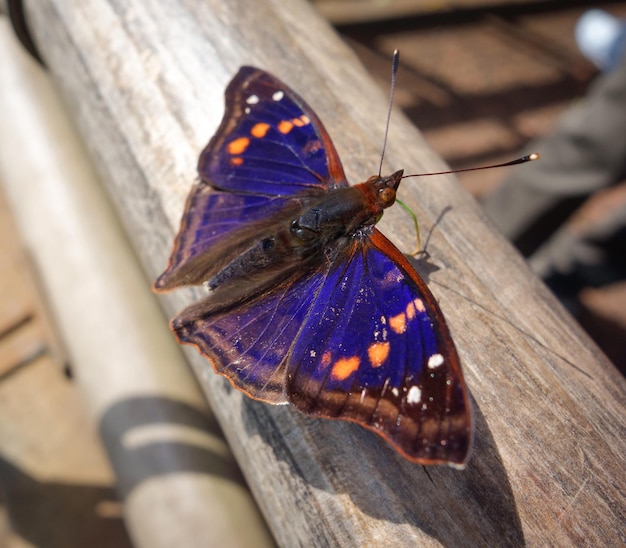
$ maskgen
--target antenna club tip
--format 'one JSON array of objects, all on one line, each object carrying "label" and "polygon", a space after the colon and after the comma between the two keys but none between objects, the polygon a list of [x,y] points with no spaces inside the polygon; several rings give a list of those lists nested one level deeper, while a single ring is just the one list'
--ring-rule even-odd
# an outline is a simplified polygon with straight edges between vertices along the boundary
[{"label": "antenna club tip", "polygon": [[399,64],[399,60],[400,54],[398,49],[395,49],[393,54],[392,61],[392,72],[396,72]]},{"label": "antenna club tip", "polygon": [[540,154],[535,152],[528,155],[528,160],[531,161],[537,160],[540,159]]}]

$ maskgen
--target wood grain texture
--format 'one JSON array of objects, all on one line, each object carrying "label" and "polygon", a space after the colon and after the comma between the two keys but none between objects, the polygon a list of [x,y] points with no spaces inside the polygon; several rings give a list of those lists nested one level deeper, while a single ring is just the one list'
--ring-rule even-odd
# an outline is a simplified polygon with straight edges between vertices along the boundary
[{"label": "wood grain texture", "polygon": [[[248,490],[244,485],[203,396],[164,320],[148,284],[82,144],[49,77],[17,44],[6,20],[0,19],[0,102],[4,107],[0,136],[0,190],[7,195],[23,243],[51,309],[59,333],[66,345],[73,379],[82,396],[94,431],[99,433],[116,480],[116,489],[124,501],[124,519],[134,546],[153,548],[223,546],[271,546],[275,545]],[[18,308],[0,343],[0,370],[8,349],[2,342],[13,342],[23,353],[13,360],[10,379],[19,375],[36,353],[38,339],[28,338],[24,319],[36,311],[32,305],[20,313],[19,301],[0,294],[0,307]],[[29,522],[25,529],[39,531],[37,522],[53,520],[56,532],[69,527],[68,535],[80,535],[79,519],[55,521],[56,513],[40,512],[40,505],[22,490],[27,503],[15,506],[19,520]],[[88,500],[77,498],[87,485],[77,485],[72,489],[52,489],[46,498],[49,508],[73,501],[74,506]],[[38,422],[42,439],[65,428],[66,422],[60,416],[41,413]],[[18,464],[34,456],[21,436],[6,439],[23,448]],[[33,543],[38,546],[93,546],[89,542],[59,542],[51,539]],[[20,399],[24,414],[39,407],[39,399]],[[86,513],[101,514],[97,504],[85,509]],[[3,415],[6,424],[16,421]],[[10,232],[4,231],[1,236],[10,239]],[[88,528],[99,524],[89,519]],[[20,500],[18,487],[14,499]],[[107,546],[120,545],[110,540]]]},{"label": "wood grain texture", "polygon": [[[615,545],[625,542],[625,381],[488,222],[475,202],[449,176],[405,183],[399,194],[416,211],[428,236],[429,261],[412,261],[439,300],[459,350],[472,398],[476,428],[474,455],[466,469],[423,468],[405,461],[376,436],[352,424],[310,419],[287,407],[273,407],[246,399],[210,371],[211,367],[192,351],[187,353],[278,542],[284,546],[390,545]],[[63,93],[150,277],[163,270],[195,170],[197,155],[217,127],[223,112],[223,89],[241,64],[263,67],[290,84],[312,105],[330,132],[351,182],[361,181],[377,171],[387,101],[345,45],[305,2],[196,0],[127,1],[28,0],[27,12],[36,42]],[[442,162],[429,150],[414,127],[395,112],[386,157],[387,172],[401,168],[413,173],[442,169]],[[381,227],[402,249],[411,249],[414,233],[401,209],[388,212]],[[201,293],[189,290],[166,296],[162,302],[171,315]]]}]

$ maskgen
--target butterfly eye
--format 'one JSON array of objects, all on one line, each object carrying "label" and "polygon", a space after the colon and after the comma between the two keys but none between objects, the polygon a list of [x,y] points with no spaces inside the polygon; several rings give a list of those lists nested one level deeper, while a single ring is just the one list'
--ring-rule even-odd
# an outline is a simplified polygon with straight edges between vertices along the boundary
[{"label": "butterfly eye", "polygon": [[392,188],[388,187],[384,187],[379,189],[378,193],[379,197],[379,201],[382,207],[386,208],[390,206],[395,202],[396,196],[396,191]]}]

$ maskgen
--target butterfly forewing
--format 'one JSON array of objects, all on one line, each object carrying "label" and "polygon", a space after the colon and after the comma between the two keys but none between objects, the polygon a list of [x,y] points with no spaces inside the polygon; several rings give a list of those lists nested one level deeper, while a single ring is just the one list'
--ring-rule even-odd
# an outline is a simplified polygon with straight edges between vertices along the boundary
[{"label": "butterfly forewing", "polygon": [[268,73],[251,67],[243,67],[226,89],[226,111],[219,129],[200,156],[198,170],[202,181],[193,187],[187,202],[181,224],[167,268],[153,286],[158,292],[184,285],[198,285],[208,280],[233,259],[252,245],[253,241],[271,232],[267,229],[294,212],[307,200],[319,196],[329,189],[347,185],[340,161],[324,127],[308,105],[294,92]]},{"label": "butterfly forewing", "polygon": [[[391,243],[375,230],[370,238],[354,246],[349,256],[341,254],[327,275],[323,286],[308,313],[299,337],[289,357],[289,377],[288,392],[291,402],[305,412],[316,416],[353,420],[379,433],[410,458],[426,462],[464,462],[469,450],[471,431],[469,403],[457,356],[437,305],[429,290]],[[401,263],[388,256],[391,248],[393,256],[398,253]]]},{"label": "butterfly forewing", "polygon": [[201,154],[198,167],[201,178],[218,188],[231,191],[283,196],[306,192],[313,193],[323,191],[330,187],[347,186],[341,163],[323,126],[310,107],[294,92],[270,74],[252,67],[242,67],[226,89],[226,111],[224,119],[215,136]]}]

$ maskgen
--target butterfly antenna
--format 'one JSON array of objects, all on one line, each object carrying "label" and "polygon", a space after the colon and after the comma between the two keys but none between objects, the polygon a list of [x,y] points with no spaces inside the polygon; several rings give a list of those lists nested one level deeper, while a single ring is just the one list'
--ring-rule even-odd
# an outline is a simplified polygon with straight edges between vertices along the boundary
[{"label": "butterfly antenna", "polygon": [[378,175],[381,176],[389,128],[390,122],[390,118],[392,110],[393,100],[396,82],[396,78],[399,62],[399,50],[395,49],[392,60],[392,67],[391,78],[390,95],[384,138],[380,162]]},{"label": "butterfly antenna", "polygon": [[449,170],[429,173],[405,175],[401,178],[417,177],[449,174],[481,170],[505,167],[516,165],[540,159],[540,155],[537,153],[532,153],[516,159],[502,163],[468,168]]},{"label": "butterfly antenna", "polygon": [[[462,172],[496,168],[516,165],[539,159],[540,155],[537,153],[532,153],[516,159],[502,163],[490,165],[468,168],[421,174],[406,175],[401,178],[428,176],[449,174]],[[396,202],[400,205],[412,216],[417,236],[417,246],[415,250],[410,253],[410,255],[415,256],[422,251],[421,239],[418,221],[417,217],[413,211],[405,204],[396,198]]]}]

